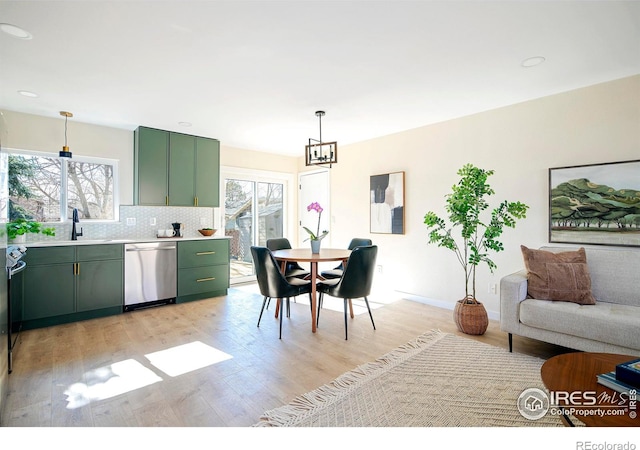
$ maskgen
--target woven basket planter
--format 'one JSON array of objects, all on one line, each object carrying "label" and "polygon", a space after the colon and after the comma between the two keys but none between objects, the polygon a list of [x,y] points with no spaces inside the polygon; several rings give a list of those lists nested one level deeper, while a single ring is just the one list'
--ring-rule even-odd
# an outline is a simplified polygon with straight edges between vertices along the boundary
[{"label": "woven basket planter", "polygon": [[488,325],[488,316],[484,305],[471,297],[467,297],[467,298],[457,301],[454,310],[454,321],[459,331],[472,335],[481,335],[486,332]]}]

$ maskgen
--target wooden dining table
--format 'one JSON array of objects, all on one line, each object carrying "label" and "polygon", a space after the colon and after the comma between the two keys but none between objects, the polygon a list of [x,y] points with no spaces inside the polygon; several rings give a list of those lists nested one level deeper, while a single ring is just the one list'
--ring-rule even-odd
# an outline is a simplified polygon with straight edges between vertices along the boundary
[{"label": "wooden dining table", "polygon": [[[312,253],[311,248],[296,248],[294,249],[285,249],[273,251],[273,255],[281,264],[281,269],[284,274],[287,262],[310,263],[310,273],[309,277],[311,284],[311,306],[312,332],[316,332],[317,303],[316,288],[316,279],[324,280],[318,272],[318,263],[323,262],[333,262],[342,261],[343,265],[348,261],[351,251],[347,249],[327,248],[321,249],[319,253]],[[278,313],[278,307],[276,307],[276,316]]]}]

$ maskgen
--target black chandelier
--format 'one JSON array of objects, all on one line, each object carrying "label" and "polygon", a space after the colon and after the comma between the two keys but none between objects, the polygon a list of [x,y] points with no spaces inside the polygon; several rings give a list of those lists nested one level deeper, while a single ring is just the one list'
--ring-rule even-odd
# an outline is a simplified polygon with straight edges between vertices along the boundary
[{"label": "black chandelier", "polygon": [[322,142],[322,133],[321,118],[325,115],[325,111],[316,111],[315,114],[319,119],[319,127],[320,133],[319,140],[309,138],[309,143],[305,147],[305,154],[306,166],[317,165],[328,165],[330,169],[333,164],[337,163],[337,142]]}]

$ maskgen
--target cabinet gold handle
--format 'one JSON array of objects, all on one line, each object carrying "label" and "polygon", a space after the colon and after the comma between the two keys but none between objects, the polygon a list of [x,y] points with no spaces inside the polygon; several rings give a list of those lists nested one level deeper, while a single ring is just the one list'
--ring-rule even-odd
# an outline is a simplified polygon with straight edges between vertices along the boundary
[{"label": "cabinet gold handle", "polygon": [[208,251],[204,252],[197,252],[196,255],[198,256],[207,255],[211,255],[217,253],[214,251]]},{"label": "cabinet gold handle", "polygon": [[209,278],[198,279],[195,281],[200,282],[211,281],[215,280],[215,277],[207,277]]},{"label": "cabinet gold handle", "polygon": [[169,197],[167,196],[165,196],[165,205],[167,205],[168,207],[169,203]]},{"label": "cabinet gold handle", "polygon": [[198,207],[198,197],[195,197],[194,202],[196,207],[197,205]]}]

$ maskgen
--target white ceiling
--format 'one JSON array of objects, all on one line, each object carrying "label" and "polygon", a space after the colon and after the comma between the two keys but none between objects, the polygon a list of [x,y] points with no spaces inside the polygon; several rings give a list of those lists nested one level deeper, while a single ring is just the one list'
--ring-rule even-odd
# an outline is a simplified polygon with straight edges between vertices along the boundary
[{"label": "white ceiling", "polygon": [[[0,105],[2,109],[60,118],[61,109],[72,112],[76,121],[132,130],[141,125],[216,138],[228,146],[300,156],[309,138],[319,138],[317,110],[327,111],[322,121],[322,140],[347,144],[640,73],[640,2],[592,1],[312,1],[221,1],[0,1],[0,21],[22,27],[34,36],[24,41],[0,32]],[[545,64],[524,69],[520,62],[532,56],[545,56]],[[38,98],[26,98],[18,90],[34,91]],[[188,129],[177,124],[182,121],[193,123]]]}]

